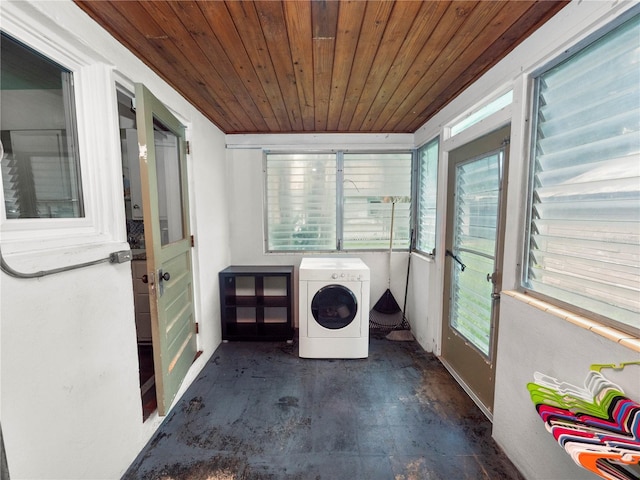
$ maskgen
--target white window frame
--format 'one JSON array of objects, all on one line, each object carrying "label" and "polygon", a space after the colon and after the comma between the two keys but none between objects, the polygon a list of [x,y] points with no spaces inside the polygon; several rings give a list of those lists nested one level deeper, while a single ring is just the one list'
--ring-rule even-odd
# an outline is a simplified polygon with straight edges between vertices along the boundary
[{"label": "white window frame", "polygon": [[630,19],[640,13],[640,7],[635,6],[626,10],[616,18],[605,20],[588,32],[572,45],[564,48],[553,55],[547,56],[544,63],[539,64],[528,72],[526,79],[529,100],[527,110],[527,117],[532,120],[530,125],[527,129],[527,163],[524,173],[526,177],[526,196],[523,205],[525,207],[522,232],[522,250],[520,254],[521,268],[517,279],[518,285],[517,289],[522,292],[551,304],[594,320],[608,326],[630,333],[635,336],[640,335],[640,329],[596,313],[575,303],[569,303],[527,287],[528,263],[528,243],[530,238],[532,203],[532,188],[533,164],[535,160],[535,136],[533,132],[536,126],[534,117],[537,99],[536,79],[543,74],[589,46],[617,28]]},{"label": "white window frame", "polygon": [[[307,252],[319,253],[337,251],[339,220],[339,214],[341,207],[338,202],[339,194],[337,190],[338,181],[337,183],[339,165],[338,164],[338,156],[336,151],[280,151],[263,150],[263,217],[263,244],[264,252],[268,254],[309,253]],[[333,220],[335,221],[336,235],[334,248],[330,249],[270,249],[269,238],[270,227],[269,218],[269,203],[268,198],[270,193],[269,188],[269,155],[279,156],[277,155],[294,156],[298,154],[303,155],[322,155],[333,156],[335,161],[336,195],[336,200]],[[294,235],[292,231],[290,238]]]},{"label": "white window frame", "polygon": [[[468,143],[482,136],[498,126],[507,124],[512,121],[514,106],[517,97],[517,93],[512,82],[508,82],[493,90],[490,94],[484,95],[482,100],[469,109],[463,114],[458,116],[443,127],[442,132],[440,146],[441,151],[448,152]],[[452,136],[452,128],[466,119],[488,107],[509,92],[513,93],[511,102],[504,106],[487,114],[469,126]]]},{"label": "white window frame", "polygon": [[453,137],[481,122],[492,115],[509,106],[513,103],[513,89],[509,89],[504,93],[485,103],[481,106],[472,110],[462,117],[450,124],[449,127],[450,136]]},{"label": "white window frame", "polygon": [[[415,155],[415,164],[414,173],[415,177],[414,188],[414,230],[415,228],[414,240],[415,244],[412,246],[414,250],[431,258],[435,258],[435,253],[438,236],[437,220],[438,216],[437,208],[438,202],[438,184],[441,146],[440,137],[436,136],[418,148]],[[421,150],[426,147],[429,147],[435,143],[437,147],[436,169],[434,173],[435,179],[436,196],[435,201],[436,214],[434,218],[434,231],[432,240],[433,246],[432,251],[425,251],[420,249],[418,243],[420,236],[420,218],[422,207],[420,202],[421,196],[420,180],[422,175],[422,171],[423,167],[420,155]]]},{"label": "white window frame", "polygon": [[[79,161],[84,208],[84,217],[51,219],[45,218],[23,219],[8,219],[3,205],[0,221],[3,256],[18,256],[18,266],[23,263],[20,258],[35,251],[40,252],[39,267],[58,266],[65,263],[75,263],[102,254],[94,251],[101,245],[114,242],[126,236],[124,232],[124,210],[120,208],[121,186],[117,181],[121,176],[121,167],[115,159],[119,158],[117,126],[117,104],[115,98],[113,70],[99,55],[76,43],[70,42],[52,20],[38,20],[29,14],[32,7],[27,3],[2,2],[2,31],[70,71],[73,75]],[[74,255],[67,259],[61,256],[65,249],[73,248]],[[57,257],[55,261],[46,258],[48,252]],[[80,252],[77,247],[82,245],[89,247]]]}]

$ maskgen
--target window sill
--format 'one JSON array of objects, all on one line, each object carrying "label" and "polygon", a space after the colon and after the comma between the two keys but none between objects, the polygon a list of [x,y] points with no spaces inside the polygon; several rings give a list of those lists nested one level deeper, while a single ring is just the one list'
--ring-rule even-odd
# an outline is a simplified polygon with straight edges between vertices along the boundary
[{"label": "window sill", "polygon": [[602,324],[598,322],[576,314],[525,294],[517,291],[503,291],[502,294],[507,295],[515,299],[531,305],[533,307],[563,319],[577,326],[591,331],[599,335],[630,349],[640,353],[640,339],[632,335]]}]

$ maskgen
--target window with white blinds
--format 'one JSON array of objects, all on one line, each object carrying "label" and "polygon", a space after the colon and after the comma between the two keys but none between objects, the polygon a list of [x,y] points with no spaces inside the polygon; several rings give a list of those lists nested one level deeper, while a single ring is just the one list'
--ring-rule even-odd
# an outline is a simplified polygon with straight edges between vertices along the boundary
[{"label": "window with white blinds", "polygon": [[436,211],[437,189],[437,179],[439,144],[438,137],[422,147],[418,150],[418,174],[417,197],[417,212],[416,219],[417,229],[416,250],[430,255],[434,254],[436,235]]},{"label": "window with white blinds", "polygon": [[347,250],[370,249],[388,249],[393,239],[393,248],[405,249],[409,247],[411,214],[411,180],[412,158],[411,151],[402,153],[344,153],[343,180],[343,236],[342,247]]},{"label": "window with white blinds", "polygon": [[632,18],[563,62],[536,77],[536,102],[533,138],[530,218],[524,286],[533,291],[611,320],[613,326],[636,333],[640,327],[640,47],[640,14]]},{"label": "window with white blinds", "polygon": [[331,153],[265,153],[265,234],[267,251],[323,251],[384,249],[389,248],[393,213],[393,248],[408,248],[410,239],[411,207],[411,184],[412,152],[355,153],[338,151]]},{"label": "window with white blinds", "polygon": [[335,154],[305,154],[285,153],[279,154],[267,153],[266,158],[266,233],[268,251],[321,251],[334,250],[337,244],[336,225],[336,193],[337,163]]}]

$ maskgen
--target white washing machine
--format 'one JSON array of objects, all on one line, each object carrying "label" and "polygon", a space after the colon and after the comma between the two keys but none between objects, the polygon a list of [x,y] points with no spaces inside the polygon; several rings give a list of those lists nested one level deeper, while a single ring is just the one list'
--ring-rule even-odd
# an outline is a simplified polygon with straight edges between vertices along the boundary
[{"label": "white washing machine", "polygon": [[299,356],[305,358],[364,358],[368,357],[369,335],[370,271],[360,258],[352,258],[336,257],[334,258],[303,258],[299,268]]}]

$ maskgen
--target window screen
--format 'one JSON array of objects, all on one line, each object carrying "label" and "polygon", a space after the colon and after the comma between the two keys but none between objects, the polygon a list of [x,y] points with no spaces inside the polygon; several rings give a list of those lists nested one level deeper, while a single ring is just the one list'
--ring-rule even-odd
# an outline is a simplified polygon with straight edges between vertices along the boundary
[{"label": "window screen", "polygon": [[638,15],[561,63],[536,78],[536,102],[533,141],[530,220],[524,286],[534,291],[613,320],[615,326],[625,329],[639,327],[640,295],[640,52],[637,45],[640,34],[640,17]]},{"label": "window screen", "polygon": [[2,143],[1,167],[4,193],[5,214],[7,219],[29,218],[73,218],[84,217],[77,143],[72,73],[3,33],[0,38],[1,103],[0,124],[0,139]]},{"label": "window screen", "polygon": [[436,138],[418,150],[418,161],[417,212],[417,234],[416,249],[421,252],[429,254],[433,254],[435,248],[436,232],[436,211],[437,189],[438,152],[439,148],[438,138]]}]

